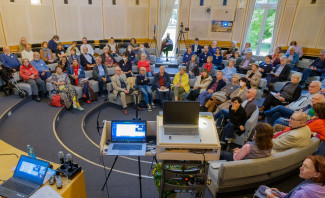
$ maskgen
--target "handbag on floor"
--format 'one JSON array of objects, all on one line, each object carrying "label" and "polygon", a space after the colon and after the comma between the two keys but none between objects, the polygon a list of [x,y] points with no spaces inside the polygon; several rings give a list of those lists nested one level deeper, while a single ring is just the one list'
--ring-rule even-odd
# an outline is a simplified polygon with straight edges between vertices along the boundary
[{"label": "handbag on floor", "polygon": [[50,101],[50,105],[57,107],[59,107],[63,106],[61,103],[61,96],[58,94],[54,94],[56,95],[53,95],[51,100]]}]

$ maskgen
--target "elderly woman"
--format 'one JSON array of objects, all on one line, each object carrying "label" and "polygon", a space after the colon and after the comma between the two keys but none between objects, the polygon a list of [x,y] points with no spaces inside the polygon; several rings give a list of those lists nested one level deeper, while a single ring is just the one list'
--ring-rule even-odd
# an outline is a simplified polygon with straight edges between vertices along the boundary
[{"label": "elderly woman", "polygon": [[195,101],[201,92],[206,91],[206,89],[212,81],[212,77],[209,75],[209,71],[207,69],[203,69],[201,75],[196,77],[196,81],[193,88],[190,92],[187,97],[187,99],[191,101]]},{"label": "elderly woman", "polygon": [[267,55],[265,58],[265,61],[264,61],[259,64],[259,68],[258,70],[262,75],[263,79],[264,78],[268,75],[266,74],[269,73],[272,71],[273,67],[272,62],[271,64],[272,58],[272,56],[271,55]]},{"label": "elderly woman", "polygon": [[217,46],[217,41],[213,41],[210,48],[209,47],[209,52],[211,55],[215,54],[218,47]]},{"label": "elderly woman", "polygon": [[60,59],[64,56],[66,56],[67,58],[68,54],[69,53],[66,53],[65,49],[63,47],[62,43],[58,43],[57,46],[57,48],[55,52],[57,57]]},{"label": "elderly woman", "polygon": [[144,53],[142,54],[141,55],[141,59],[142,60],[138,61],[138,68],[140,71],[140,68],[144,67],[146,69],[147,73],[146,75],[149,77],[152,77],[153,75],[153,74],[150,69],[150,61],[148,60],[146,60],[147,55]]},{"label": "elderly woman", "polygon": [[74,48],[76,49],[75,52],[76,55],[80,56],[80,52],[78,48],[77,47],[77,43],[78,42],[74,41],[72,43],[67,49],[68,56],[72,55],[71,54],[71,49]]},{"label": "elderly woman", "polygon": [[136,85],[139,89],[143,95],[145,99],[145,102],[147,106],[148,111],[152,111],[152,107],[153,109],[155,107],[153,102],[152,91],[150,86],[149,85],[150,81],[147,77],[146,74],[146,70],[143,66],[142,69],[141,67],[139,73],[136,77]]},{"label": "elderly woman", "polygon": [[48,42],[44,41],[41,45],[43,47],[40,50],[40,55],[42,60],[44,61],[48,64],[53,63],[55,62],[54,57],[51,50],[48,47]]},{"label": "elderly woman", "polygon": [[299,54],[295,52],[295,48],[296,47],[292,46],[289,48],[289,52],[285,55],[288,59],[287,58],[287,63],[288,63],[292,71],[296,71],[298,70],[297,66],[299,59]]},{"label": "elderly woman", "polygon": [[213,66],[212,62],[213,58],[212,56],[208,56],[207,59],[207,61],[203,68],[203,69],[207,69],[209,73],[211,70],[211,69]]},{"label": "elderly woman", "polygon": [[251,48],[250,50],[251,44],[250,42],[246,42],[245,45],[246,46],[242,49],[241,54],[243,56],[247,56],[245,55],[249,52],[252,52]]},{"label": "elderly woman", "polygon": [[101,56],[102,62],[102,64],[104,64],[108,67],[113,67],[115,63],[117,63],[112,54],[109,53],[109,49],[106,45],[104,48],[104,52]]},{"label": "elderly woman", "polygon": [[64,103],[67,109],[69,109],[72,105],[74,109],[77,109],[81,111],[84,110],[80,105],[78,101],[78,96],[77,92],[74,87],[70,84],[70,80],[67,74],[63,72],[63,68],[60,64],[55,67],[55,73],[48,80],[48,82],[52,83],[54,88],[60,96]]},{"label": "elderly woman", "polygon": [[224,75],[224,81],[227,82],[231,81],[232,79],[233,74],[236,74],[237,70],[234,65],[235,65],[235,61],[234,59],[230,59],[228,63],[228,67],[225,67],[222,71]]},{"label": "elderly woman", "polygon": [[255,194],[256,197],[263,198],[274,198],[278,197],[283,198],[321,198],[325,197],[325,192],[324,188],[325,182],[325,157],[320,155],[313,155],[307,157],[304,161],[300,169],[299,177],[305,180],[299,184],[288,193],[284,193],[275,188],[270,188],[263,185],[259,187]]},{"label": "elderly woman", "polygon": [[254,63],[252,65],[252,70],[250,70],[247,72],[246,77],[249,82],[247,87],[249,88],[253,88],[258,89],[259,85],[262,75],[258,70],[259,67],[258,64]]},{"label": "elderly woman", "polygon": [[186,71],[189,75],[190,78],[194,78],[199,75],[199,66],[197,60],[197,56],[196,54],[192,55],[191,60],[191,61],[186,64]]},{"label": "elderly woman", "polygon": [[291,46],[295,47],[295,51],[298,55],[299,53],[299,57],[300,59],[303,55],[303,50],[301,46],[296,43],[298,42],[294,41],[291,41],[290,43],[290,47],[288,49],[286,53],[289,53],[290,49]]},{"label": "elderly woman", "polygon": [[273,67],[276,67],[279,63],[280,65],[280,58],[284,55],[282,54],[281,53],[282,48],[281,47],[277,47],[274,49],[274,53],[270,56],[272,56],[272,61],[271,61],[273,65]]},{"label": "elderly woman", "polygon": [[128,57],[128,60],[132,62],[133,63],[137,62],[136,61],[136,55],[132,50],[132,48],[130,44],[127,48],[126,52]]},{"label": "elderly woman", "polygon": [[61,60],[59,61],[58,65],[60,65],[64,73],[65,72],[66,72],[71,65],[70,64],[67,57],[66,56],[62,56]]},{"label": "elderly woman", "polygon": [[189,77],[187,73],[186,72],[185,68],[180,68],[179,72],[175,75],[173,82],[172,90],[174,91],[174,99],[175,101],[182,100],[182,96],[184,92],[188,93],[190,90],[189,81]]},{"label": "elderly woman", "polygon": [[261,108],[260,106],[260,111],[265,111],[269,110],[272,106],[282,105],[286,105],[292,102],[297,100],[300,97],[302,89],[299,85],[299,83],[301,79],[301,75],[298,73],[294,73],[291,77],[291,82],[286,83],[282,89],[277,93],[272,92],[266,96],[266,97],[262,106]]},{"label": "elderly woman", "polygon": [[122,56],[122,60],[120,60],[118,64],[121,69],[124,75],[125,73],[126,77],[132,77],[132,65],[131,61],[128,60],[127,54],[125,51]]},{"label": "elderly woman", "polygon": [[107,45],[107,46],[109,49],[109,53],[111,53],[114,57],[118,57],[116,56],[120,55],[118,46],[115,42],[114,38],[112,36],[110,40],[110,41]]},{"label": "elderly woman", "polygon": [[216,48],[216,52],[213,55],[213,60],[212,62],[215,67],[216,70],[221,70],[223,69],[222,65],[223,57],[221,52],[221,48]]},{"label": "elderly woman", "polygon": [[224,52],[223,59],[227,60],[231,57],[234,57],[234,52],[239,50],[238,49],[236,46],[237,46],[237,42],[236,41],[232,41],[229,48]]},{"label": "elderly woman", "polygon": [[241,57],[239,52],[237,51],[234,52],[234,57],[233,58],[235,61],[235,67],[239,67],[239,65],[241,62],[243,58]]},{"label": "elderly woman", "polygon": [[43,97],[45,96],[46,90],[45,82],[39,77],[39,73],[35,67],[30,64],[29,60],[25,58],[25,59],[22,60],[22,65],[20,68],[20,75],[24,82],[25,82],[31,85],[32,93],[32,98],[38,102],[40,102],[40,99],[38,95],[39,93],[38,85],[40,87],[41,91],[41,92],[40,96]]},{"label": "elderly woman", "polygon": [[26,47],[26,46],[28,43],[25,37],[22,37],[18,48],[18,52],[20,53],[27,48]]},{"label": "elderly woman", "polygon": [[71,47],[69,58],[68,56],[68,61],[71,66],[72,64],[74,59],[77,59],[79,63],[80,61],[81,63],[80,57],[81,56],[77,55],[77,50],[79,50],[75,47],[73,47],[72,49]]},{"label": "elderly woman", "polygon": [[89,90],[91,86],[91,85],[85,77],[85,73],[83,68],[79,63],[77,59],[74,59],[73,62],[72,66],[69,68],[67,73],[69,76],[73,81],[72,83],[77,86],[82,87],[83,91],[83,97],[86,101],[86,102],[90,104],[91,103],[90,99],[90,95]]},{"label": "elderly woman", "polygon": [[221,151],[220,156],[220,160],[235,161],[247,159],[255,159],[269,157],[271,154],[272,149],[273,145],[272,141],[273,137],[273,129],[271,125],[269,124],[263,123],[259,123],[254,128],[255,132],[254,133],[253,140],[248,142],[240,148],[237,148],[233,149],[233,153],[228,152],[224,151]]},{"label": "elderly woman", "polygon": [[131,47],[131,51],[134,55],[138,53],[139,51],[139,47],[137,43],[136,44],[136,39],[135,38],[131,38],[130,45],[128,47],[130,46]]}]

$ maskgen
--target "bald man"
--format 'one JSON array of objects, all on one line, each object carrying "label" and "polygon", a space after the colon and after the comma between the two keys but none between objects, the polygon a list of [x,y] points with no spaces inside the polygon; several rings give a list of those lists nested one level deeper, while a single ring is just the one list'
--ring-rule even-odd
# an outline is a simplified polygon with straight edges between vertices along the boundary
[{"label": "bald man", "polygon": [[0,61],[6,68],[14,70],[14,71],[19,70],[19,65],[20,67],[21,63],[13,53],[10,53],[10,48],[8,46],[4,46],[3,51],[5,51],[1,54],[0,55]]}]

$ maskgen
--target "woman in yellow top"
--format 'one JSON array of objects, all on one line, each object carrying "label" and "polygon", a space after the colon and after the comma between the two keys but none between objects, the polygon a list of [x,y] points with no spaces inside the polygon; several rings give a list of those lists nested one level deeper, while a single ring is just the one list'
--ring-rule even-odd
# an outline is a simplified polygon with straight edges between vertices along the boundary
[{"label": "woman in yellow top", "polygon": [[187,73],[185,68],[181,68],[179,72],[175,75],[173,82],[172,90],[174,91],[174,97],[175,101],[182,100],[182,95],[185,91],[186,93],[190,91],[189,81],[189,77]]}]

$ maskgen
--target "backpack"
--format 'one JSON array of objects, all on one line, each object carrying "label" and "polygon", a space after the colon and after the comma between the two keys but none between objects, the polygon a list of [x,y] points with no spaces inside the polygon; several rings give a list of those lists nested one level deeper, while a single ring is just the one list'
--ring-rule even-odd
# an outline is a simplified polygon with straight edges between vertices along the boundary
[{"label": "backpack", "polygon": [[50,101],[50,105],[57,107],[59,107],[63,106],[61,103],[61,98],[59,94],[54,94],[56,95],[53,95],[51,100]]}]

